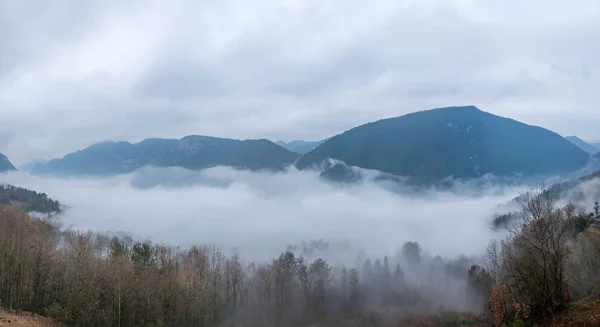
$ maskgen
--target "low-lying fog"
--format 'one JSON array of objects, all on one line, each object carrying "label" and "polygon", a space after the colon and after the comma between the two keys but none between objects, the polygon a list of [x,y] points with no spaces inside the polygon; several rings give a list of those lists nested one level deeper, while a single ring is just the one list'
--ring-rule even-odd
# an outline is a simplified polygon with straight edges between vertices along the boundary
[{"label": "low-lying fog", "polygon": [[37,177],[22,173],[13,173],[2,176],[2,182],[46,193],[68,207],[61,216],[63,226],[96,231],[126,232],[131,235],[171,245],[215,244],[226,250],[235,248],[246,259],[271,258],[284,251],[287,245],[321,239],[332,244],[352,244],[352,251],[364,250],[379,255],[392,255],[405,241],[418,241],[430,255],[449,257],[481,254],[490,240],[501,236],[490,228],[490,217],[500,205],[515,197],[522,189],[491,189],[475,197],[464,195],[471,192],[430,191],[418,196],[398,195],[373,182],[365,182],[350,186],[332,185],[320,179],[317,173],[292,169],[283,173],[249,172],[220,167],[197,172],[174,168],[165,169],[147,168],[133,174],[102,179],[98,178],[58,179]]}]

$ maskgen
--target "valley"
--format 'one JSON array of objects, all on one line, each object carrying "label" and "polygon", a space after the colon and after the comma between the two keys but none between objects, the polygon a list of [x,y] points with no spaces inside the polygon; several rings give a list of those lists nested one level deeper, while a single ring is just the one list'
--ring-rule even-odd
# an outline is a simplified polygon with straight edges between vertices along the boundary
[{"label": "valley", "polygon": [[56,1],[22,0],[0,2],[0,326],[147,327],[600,327],[600,77],[600,2],[596,0],[414,1],[319,1],[233,0],[211,1]]},{"label": "valley", "polygon": [[[29,292],[29,288],[0,288],[0,297],[4,303],[67,323],[145,325],[147,321],[179,325],[193,324],[193,310],[214,312],[203,317],[207,323],[252,321],[267,325],[306,320],[307,325],[327,317],[385,327],[390,318],[405,326],[417,326],[431,319],[467,320],[476,325],[487,318],[466,312],[487,312],[494,273],[484,259],[494,242],[524,231],[518,226],[528,219],[522,205],[530,189],[541,181],[554,181],[551,186],[528,201],[545,201],[564,212],[565,232],[579,241],[573,251],[584,254],[596,247],[594,201],[600,197],[598,173],[582,176],[593,168],[594,158],[556,133],[487,114],[474,107],[447,107],[368,124],[330,138],[304,154],[295,153],[267,140],[241,141],[191,135],[180,140],[150,139],[138,143],[103,142],[47,162],[36,162],[30,173],[13,170],[3,173],[0,201],[8,206],[0,211],[8,239],[27,235],[48,245],[27,257],[38,260],[43,252],[45,270],[21,273],[7,265],[4,275],[17,278],[27,285],[40,276],[50,285],[68,284],[71,292],[86,292],[78,298],[48,289],[41,293],[28,293],[32,303],[13,297],[13,290]],[[195,301],[217,301],[210,305],[162,308],[159,301],[187,302],[192,293],[201,294]],[[593,275],[581,275],[584,286],[571,289],[577,298],[593,295]],[[137,282],[149,278],[167,288],[150,294]],[[53,244],[67,242],[69,251],[88,254],[64,258]],[[269,301],[261,287],[291,293]],[[85,299],[112,297],[113,305],[93,304]],[[89,283],[71,284],[67,280],[84,273]],[[188,284],[191,277],[213,279],[211,284]],[[158,300],[149,307],[135,307],[142,298]],[[26,249],[5,243],[5,255]],[[194,263],[204,265],[205,272],[188,272]],[[501,161],[495,152],[501,153],[512,165],[495,165]],[[272,276],[274,284],[265,285],[264,274]],[[98,311],[113,310],[110,316],[97,316]],[[503,129],[520,131],[508,138]],[[548,159],[536,163],[529,156]],[[113,270],[113,278],[100,272]],[[206,294],[195,287],[210,288]],[[78,271],[66,267],[89,267]],[[27,268],[33,262],[19,261]],[[326,303],[315,300],[325,295]],[[528,139],[520,143],[517,136]]]}]

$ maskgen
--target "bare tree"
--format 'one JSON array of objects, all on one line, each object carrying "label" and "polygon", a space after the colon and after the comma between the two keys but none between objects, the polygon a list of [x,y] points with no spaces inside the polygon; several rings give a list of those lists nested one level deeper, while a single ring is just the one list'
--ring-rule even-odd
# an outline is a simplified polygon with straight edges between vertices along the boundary
[{"label": "bare tree", "polygon": [[554,200],[549,193],[541,189],[537,189],[526,193],[520,197],[522,205],[522,223],[509,229],[509,236],[499,246],[497,242],[492,242],[488,248],[487,253],[488,263],[491,274],[497,281],[506,284],[513,302],[521,304],[530,308],[532,318],[541,320],[546,319],[554,312],[564,309],[570,301],[567,279],[567,265],[570,253],[567,242],[568,238],[569,219],[574,211],[571,204],[564,208],[557,208]]}]

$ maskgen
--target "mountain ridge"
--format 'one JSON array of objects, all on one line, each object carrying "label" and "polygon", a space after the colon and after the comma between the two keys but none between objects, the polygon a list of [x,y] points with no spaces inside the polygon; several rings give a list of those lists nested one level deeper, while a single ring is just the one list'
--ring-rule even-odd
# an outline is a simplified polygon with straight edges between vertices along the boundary
[{"label": "mountain ridge", "polygon": [[280,140],[274,143],[280,146],[284,147],[290,151],[303,155],[309,152],[327,140],[328,139],[324,139],[326,140],[316,141],[294,140],[289,142],[285,142]]},{"label": "mountain ridge", "polygon": [[584,151],[591,155],[595,155],[596,153],[600,152],[600,149],[586,142],[580,138],[576,136],[566,136],[565,139],[566,139]]},{"label": "mountain ridge", "polygon": [[474,106],[438,108],[410,113],[402,116],[383,119],[358,126],[335,136],[300,158],[297,164],[298,169],[306,169],[319,166],[321,162],[329,158],[344,161],[347,165],[376,170],[400,176],[416,176],[431,180],[440,180],[450,176],[458,178],[474,178],[489,174],[500,176],[566,173],[579,169],[587,163],[589,155],[556,133],[537,126],[528,125],[509,118],[501,117],[485,112]]},{"label": "mountain ridge", "polygon": [[[357,175],[348,167],[355,167],[378,171],[389,176],[407,177],[419,184],[433,183],[449,178],[468,179],[491,175],[501,177],[523,176],[528,177],[570,173],[589,165],[591,160],[588,154],[562,136],[541,127],[524,124],[515,120],[487,113],[474,106],[460,106],[418,111],[401,116],[382,119],[358,126],[320,142],[313,150],[301,155],[283,147],[291,144],[312,146],[313,142],[305,141],[275,143],[265,139],[236,140],[202,135],[191,135],[178,139],[149,138],[136,143],[120,141],[103,141],[34,167],[32,174],[82,175],[106,175],[128,173],[146,166],[167,167],[180,167],[193,170],[208,168],[221,165],[250,170],[280,170],[292,164],[299,169],[317,168],[323,170],[334,169],[331,173],[322,171],[322,176],[342,182],[346,171],[348,180],[357,180]],[[328,158],[345,164],[323,164]]]},{"label": "mountain ridge", "polygon": [[191,135],[178,139],[168,139],[150,138],[137,143],[131,143],[123,141],[103,141],[69,154],[60,159],[54,159],[43,165],[37,164],[31,172],[35,174],[82,175],[109,175],[129,173],[146,166],[169,167],[181,167],[189,169],[203,169],[221,165],[244,169],[255,170],[269,169],[274,170],[280,170],[291,164],[297,159],[298,155],[266,139],[238,140],[199,135]]},{"label": "mountain ridge", "polygon": [[26,172],[30,172],[34,169],[37,164],[45,164],[49,161],[41,159],[40,159],[36,160],[33,160],[23,164],[18,167],[19,170],[22,171]]},{"label": "mountain ridge", "polygon": [[10,161],[4,154],[0,153],[0,172],[4,172],[13,171],[17,170],[13,164]]}]

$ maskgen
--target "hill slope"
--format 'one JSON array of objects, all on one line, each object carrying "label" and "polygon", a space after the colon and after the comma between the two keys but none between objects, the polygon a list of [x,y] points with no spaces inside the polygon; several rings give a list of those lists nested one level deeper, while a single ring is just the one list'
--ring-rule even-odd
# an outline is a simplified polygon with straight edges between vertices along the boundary
[{"label": "hill slope", "polygon": [[57,201],[51,199],[44,193],[39,193],[19,187],[17,187],[10,185],[0,185],[0,205],[13,205],[22,206],[25,211],[30,212],[50,213],[61,212],[61,204]]},{"label": "hill slope", "polygon": [[591,155],[593,155],[599,152],[600,152],[600,149],[597,148],[587,143],[581,139],[575,136],[568,136],[564,138],[566,139],[584,151]]},{"label": "hill slope", "polygon": [[47,163],[49,161],[45,160],[40,160],[42,159],[38,160],[34,160],[21,165],[17,168],[21,171],[27,172],[31,172],[35,167],[36,165],[40,164],[42,165]]},{"label": "hill slope", "polygon": [[203,136],[188,136],[180,140],[170,139],[147,139],[139,143],[134,144],[126,142],[102,142],[70,154],[61,159],[55,159],[45,164],[38,164],[31,173],[38,174],[81,175],[107,175],[128,173],[145,166],[170,167],[181,167],[189,169],[202,169],[221,165],[252,170],[268,169],[279,170],[292,163],[297,159],[298,155],[283,148],[267,140],[237,140]]},{"label": "hill slope", "polygon": [[450,176],[461,178],[473,178],[492,173],[498,176],[520,175],[524,176],[545,175],[570,172],[582,167],[587,163],[589,155],[557,134],[542,128],[528,125],[484,112],[473,106],[441,108],[409,114],[404,116],[377,121],[354,128],[330,139],[301,158],[297,163],[298,169],[304,169],[318,165],[328,158],[341,160],[350,165],[384,172],[402,176],[415,176],[426,180],[435,181]]},{"label": "hill slope", "polygon": [[16,169],[9,160],[6,156],[1,153],[0,154],[0,172],[3,172],[16,170]]}]

